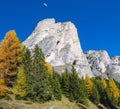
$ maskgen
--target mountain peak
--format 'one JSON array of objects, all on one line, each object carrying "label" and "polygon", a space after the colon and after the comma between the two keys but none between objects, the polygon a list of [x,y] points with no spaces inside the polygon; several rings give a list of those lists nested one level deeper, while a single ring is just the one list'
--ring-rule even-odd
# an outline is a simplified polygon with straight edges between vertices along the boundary
[{"label": "mountain peak", "polygon": [[[52,67],[53,67],[58,71],[59,69],[62,73],[64,70],[66,66],[70,70],[74,63],[74,67],[75,66],[77,71],[78,71],[80,75],[85,75],[88,72],[91,77],[92,73],[90,69],[86,58],[81,48],[80,42],[78,37],[77,30],[75,26],[72,22],[66,22],[60,23],[62,22],[55,23],[55,19],[47,19],[40,21],[37,25],[37,26],[30,36],[23,42],[24,45],[30,49],[33,49],[36,43],[37,44],[42,48],[42,49],[45,56],[46,61],[50,63]],[[87,72],[86,71],[87,69]]]},{"label": "mountain peak", "polygon": [[78,72],[79,76],[85,76],[87,73],[90,77],[95,76],[103,77],[107,79],[108,79],[108,74],[111,78],[112,76],[116,81],[120,82],[120,78],[119,80],[120,74],[120,57],[114,57],[110,58],[106,50],[90,50],[84,53],[83,52],[81,46],[80,41],[78,37],[77,30],[75,26],[72,22],[55,22],[55,19],[51,18],[52,19],[45,19],[39,22],[36,27],[34,31],[32,33],[23,43],[24,45],[30,49],[33,49],[36,44],[41,48],[45,56],[46,61],[50,63],[50,64],[54,69],[55,70],[59,72],[65,72],[63,71],[67,68],[70,71],[73,65],[77,72]]}]

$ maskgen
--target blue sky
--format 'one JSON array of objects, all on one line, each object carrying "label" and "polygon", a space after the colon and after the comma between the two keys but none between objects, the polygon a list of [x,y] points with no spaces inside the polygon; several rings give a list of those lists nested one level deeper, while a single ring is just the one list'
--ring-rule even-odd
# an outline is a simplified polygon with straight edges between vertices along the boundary
[{"label": "blue sky", "polygon": [[[80,39],[81,45],[84,51],[86,51],[92,49],[98,50],[103,49],[107,50],[108,52],[111,56],[120,55],[120,0],[1,0],[0,3],[0,39],[4,39],[3,38],[6,32],[12,29],[14,29],[17,33],[18,37],[22,40],[26,39],[31,33],[34,29],[37,23],[41,20],[47,18],[55,18],[57,22],[58,21],[64,22],[65,21],[72,21],[76,26],[78,30],[78,34]],[[43,3],[47,3],[48,7],[44,7]]]}]

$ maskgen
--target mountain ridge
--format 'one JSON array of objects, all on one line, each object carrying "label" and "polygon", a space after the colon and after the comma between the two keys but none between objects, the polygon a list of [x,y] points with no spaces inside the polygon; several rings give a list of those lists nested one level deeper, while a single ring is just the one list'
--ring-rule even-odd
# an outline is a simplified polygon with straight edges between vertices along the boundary
[{"label": "mountain ridge", "polygon": [[[84,77],[87,73],[90,77],[96,76],[105,77],[103,78],[108,78],[108,74],[111,78],[112,76],[116,81],[120,82],[119,75],[120,77],[120,65],[119,67],[120,62],[120,58],[119,56],[115,56],[110,58],[106,50],[90,50],[83,53],[83,51],[80,43],[80,39],[78,36],[77,29],[73,23],[71,22],[70,21],[61,23],[62,22],[55,22],[55,19],[48,18],[43,20],[38,23],[35,29],[32,33],[23,43],[24,45],[30,49],[33,49],[35,45],[36,44],[37,44],[42,48],[43,52],[45,55],[46,61],[50,63],[50,65],[57,71],[62,72],[66,69],[65,68],[66,65],[70,65],[66,67],[69,70],[74,66],[79,75]],[[59,66],[64,66],[64,67],[57,67]]]}]

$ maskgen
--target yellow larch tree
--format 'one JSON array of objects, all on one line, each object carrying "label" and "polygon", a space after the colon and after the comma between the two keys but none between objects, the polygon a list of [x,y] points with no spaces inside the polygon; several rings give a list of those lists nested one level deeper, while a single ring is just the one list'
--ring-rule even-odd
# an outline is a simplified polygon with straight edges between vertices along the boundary
[{"label": "yellow larch tree", "polygon": [[104,89],[107,87],[107,84],[104,78],[102,77],[100,82],[101,82],[102,85]]},{"label": "yellow larch tree", "polygon": [[53,72],[51,67],[49,63],[47,62],[46,61],[44,65],[47,67],[47,73],[51,75],[52,75]]},{"label": "yellow larch tree", "polygon": [[117,100],[119,97],[119,90],[117,86],[112,78],[110,78],[109,81],[108,85],[109,83],[109,89],[112,96],[113,101],[114,100]]},{"label": "yellow larch tree", "polygon": [[21,45],[19,40],[16,35],[16,32],[12,30],[13,31],[8,31],[10,32],[6,33],[5,37],[1,43],[0,46],[0,74],[4,79],[7,86],[12,86],[15,81],[17,69],[19,65],[19,64],[21,61],[20,50],[21,52]]},{"label": "yellow larch tree", "polygon": [[86,74],[85,81],[86,86],[89,97],[92,93],[93,84],[89,76]]},{"label": "yellow larch tree", "polygon": [[0,77],[0,96],[5,96],[5,95],[7,91],[7,86],[5,84],[4,79]]},{"label": "yellow larch tree", "polygon": [[12,92],[17,96],[21,97],[22,98],[26,96],[27,94],[27,88],[26,77],[24,71],[25,70],[21,67],[20,67],[17,74],[17,78],[16,85],[13,87]]},{"label": "yellow larch tree", "polygon": [[[7,91],[7,87],[4,80],[3,76],[3,72],[0,72],[0,96],[5,96],[5,94]],[[1,46],[1,42],[0,44],[0,63],[2,61],[1,58],[1,50],[2,52]],[[0,69],[2,69],[3,68],[1,63],[0,65]]]}]

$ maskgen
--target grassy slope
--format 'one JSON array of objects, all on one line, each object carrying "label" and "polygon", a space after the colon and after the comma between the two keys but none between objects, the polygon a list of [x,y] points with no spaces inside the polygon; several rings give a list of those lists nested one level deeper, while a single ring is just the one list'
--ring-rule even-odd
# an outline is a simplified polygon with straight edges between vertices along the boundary
[{"label": "grassy slope", "polygon": [[[37,103],[31,103],[30,105],[30,102],[20,100],[16,100],[8,101],[1,99],[0,102],[0,107],[4,107],[3,109],[49,109],[50,107],[54,107],[58,109],[81,109],[76,105],[78,104],[70,102],[67,98],[63,97],[62,100],[63,101],[52,101],[41,104]],[[3,108],[0,108],[1,109]]]},{"label": "grassy slope", "polygon": [[[39,104],[41,103],[34,103],[27,101],[19,100],[15,100],[13,96],[12,98],[13,99],[12,101],[8,101],[3,99],[0,99],[0,109],[50,109],[50,107],[54,107],[56,109],[83,109],[83,108],[77,106],[77,104],[73,102],[70,102],[66,97],[62,97],[62,100],[60,101],[55,100],[57,101],[50,101],[45,103]],[[87,109],[99,109],[97,106],[90,101],[88,101],[89,105],[89,107],[87,107],[83,105],[83,107],[85,107],[84,109],[86,108]],[[102,108],[105,109],[107,108]],[[4,108],[1,108],[2,107]]]},{"label": "grassy slope", "polygon": [[98,107],[89,100],[88,99],[89,109],[98,109]]}]

